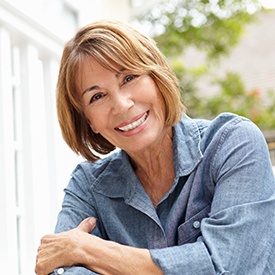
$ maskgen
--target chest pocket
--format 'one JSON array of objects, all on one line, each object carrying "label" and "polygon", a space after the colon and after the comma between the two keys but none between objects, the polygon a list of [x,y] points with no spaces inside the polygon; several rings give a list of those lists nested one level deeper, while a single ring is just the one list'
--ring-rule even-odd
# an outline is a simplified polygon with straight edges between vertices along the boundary
[{"label": "chest pocket", "polygon": [[195,215],[193,217],[186,221],[178,227],[178,245],[183,245],[183,244],[195,242],[197,239],[201,234],[201,223],[202,219],[208,217],[208,214],[210,211],[211,204],[208,204],[208,205]]}]

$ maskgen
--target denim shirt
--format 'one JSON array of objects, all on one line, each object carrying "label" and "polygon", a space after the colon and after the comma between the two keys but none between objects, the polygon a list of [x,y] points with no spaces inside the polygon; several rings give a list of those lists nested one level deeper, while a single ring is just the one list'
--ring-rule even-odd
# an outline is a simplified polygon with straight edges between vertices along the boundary
[{"label": "denim shirt", "polygon": [[[56,233],[74,228],[84,219],[91,216],[97,218],[97,226],[92,233],[104,239],[135,247],[149,249],[153,260],[166,274],[203,275],[225,274],[246,275],[263,275],[275,274],[275,182],[266,142],[260,130],[248,119],[225,112],[212,121],[188,118],[185,114],[181,121],[173,127],[174,170],[175,176],[172,187],[155,208],[134,172],[127,154],[123,151],[118,151],[95,163],[86,162],[79,164],[72,174],[72,177],[66,189],[63,203],[56,227]],[[79,266],[64,269],[64,275],[90,275],[95,273]]]}]

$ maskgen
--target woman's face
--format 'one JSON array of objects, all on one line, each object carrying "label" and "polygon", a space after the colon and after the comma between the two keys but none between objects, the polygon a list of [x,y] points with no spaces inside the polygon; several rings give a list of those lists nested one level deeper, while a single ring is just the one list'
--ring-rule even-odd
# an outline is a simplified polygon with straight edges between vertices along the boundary
[{"label": "woman's face", "polygon": [[150,148],[150,146],[157,145],[168,130],[164,127],[165,115],[165,106],[163,98],[158,88],[152,78],[147,75],[137,75],[122,69],[120,73],[113,72],[106,69],[102,66],[92,57],[87,57],[81,65],[82,65],[77,81],[79,93],[82,102],[85,115],[90,126],[95,133],[99,133],[112,144],[130,153]]}]

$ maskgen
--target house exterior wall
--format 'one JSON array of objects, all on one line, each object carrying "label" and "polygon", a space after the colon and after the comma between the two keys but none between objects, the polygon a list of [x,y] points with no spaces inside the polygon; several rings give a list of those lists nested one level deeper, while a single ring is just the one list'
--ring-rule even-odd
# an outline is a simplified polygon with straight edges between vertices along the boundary
[{"label": "house exterior wall", "polygon": [[[258,89],[264,95],[269,90],[275,91],[275,29],[272,27],[275,23],[275,9],[267,11],[261,12],[257,15],[255,22],[249,24],[245,27],[244,32],[239,44],[236,46],[228,56],[221,58],[219,68],[213,70],[217,77],[221,77],[225,76],[226,72],[230,71],[238,73],[241,77],[247,90]],[[187,49],[183,58],[186,66],[193,68],[205,63],[205,58],[204,54],[191,47]],[[211,96],[218,92],[218,88],[212,83],[212,78],[205,77],[200,80],[198,87],[201,95],[207,96]]]},{"label": "house exterior wall", "polygon": [[275,91],[275,28],[273,27],[275,24],[275,10],[270,10],[270,11],[262,12],[258,14],[256,21],[246,27],[244,35],[240,42],[232,52],[228,58],[224,58],[221,63],[221,71],[233,71],[237,72],[241,75],[248,90],[259,89],[263,92],[271,89]]}]

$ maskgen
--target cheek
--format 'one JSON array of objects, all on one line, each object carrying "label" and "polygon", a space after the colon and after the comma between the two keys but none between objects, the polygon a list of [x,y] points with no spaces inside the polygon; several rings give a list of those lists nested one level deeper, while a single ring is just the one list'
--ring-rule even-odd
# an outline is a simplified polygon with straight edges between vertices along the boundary
[{"label": "cheek", "polygon": [[94,112],[85,112],[85,115],[87,119],[87,121],[91,129],[94,133],[98,133],[100,132],[103,125],[103,121],[101,121],[102,116],[98,115],[99,114],[94,114]]},{"label": "cheek", "polygon": [[166,117],[166,106],[165,101],[160,91],[158,90],[156,90],[154,101],[155,103],[154,105],[157,110],[158,114],[163,117],[163,116]]},{"label": "cheek", "polygon": [[97,134],[101,131],[99,130],[98,129],[95,125],[94,125],[91,123],[89,123],[89,125],[92,131]]}]

